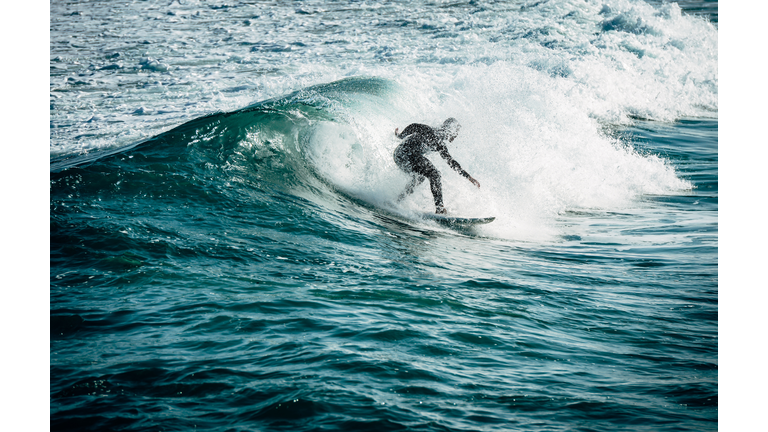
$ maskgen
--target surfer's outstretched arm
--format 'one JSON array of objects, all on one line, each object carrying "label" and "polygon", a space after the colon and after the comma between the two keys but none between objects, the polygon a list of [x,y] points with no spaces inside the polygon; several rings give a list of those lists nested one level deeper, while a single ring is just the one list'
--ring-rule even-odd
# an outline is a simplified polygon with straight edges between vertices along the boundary
[{"label": "surfer's outstretched arm", "polygon": [[459,173],[477,187],[480,188],[480,183],[476,180],[468,173],[464,170],[456,160],[452,158],[448,152],[446,147],[438,151],[441,156],[448,164],[451,168]]}]

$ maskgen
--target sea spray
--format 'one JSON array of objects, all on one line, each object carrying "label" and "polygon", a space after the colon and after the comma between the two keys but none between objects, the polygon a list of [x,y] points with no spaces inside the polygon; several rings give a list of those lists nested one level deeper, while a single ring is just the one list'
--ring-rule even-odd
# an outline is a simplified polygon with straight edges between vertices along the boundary
[{"label": "sea spray", "polygon": [[[627,205],[632,199],[642,195],[672,193],[691,188],[691,184],[677,177],[674,169],[665,160],[654,155],[641,155],[630,144],[607,135],[596,120],[574,106],[536,70],[497,65],[472,71],[478,84],[455,89],[437,105],[429,98],[424,98],[432,113],[456,116],[464,125],[459,137],[448,146],[451,153],[483,186],[478,190],[454,173],[436,156],[430,156],[442,174],[446,205],[455,215],[486,216],[488,211],[495,211],[499,222],[488,228],[494,235],[511,234],[519,224],[535,225],[541,231],[563,212],[588,209],[616,209]],[[408,122],[397,125],[390,118],[407,117],[388,99],[397,100],[407,94],[418,101],[420,94],[411,86],[380,99],[372,98],[354,104],[354,110],[345,111],[346,122],[342,125],[318,125],[307,142],[318,172],[342,191],[375,205],[393,201],[408,180],[394,164],[391,152],[400,141],[394,137],[394,127],[404,128]],[[423,187],[403,204],[412,211],[431,211],[431,197],[427,187]],[[419,122],[438,125],[443,117],[433,115]],[[527,235],[518,231],[514,235]]]}]

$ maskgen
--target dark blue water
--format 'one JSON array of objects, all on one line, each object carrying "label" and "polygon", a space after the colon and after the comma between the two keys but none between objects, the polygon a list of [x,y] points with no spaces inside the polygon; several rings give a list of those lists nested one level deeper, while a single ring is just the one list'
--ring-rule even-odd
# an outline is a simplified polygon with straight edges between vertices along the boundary
[{"label": "dark blue water", "polygon": [[[521,75],[498,77],[499,63],[471,63],[474,72],[492,80],[490,88],[472,82],[459,61],[441,99],[462,115],[465,131],[451,151],[484,186],[474,193],[444,170],[447,207],[466,213],[492,213],[498,219],[485,227],[451,229],[420,218],[418,210],[430,207],[427,186],[399,208],[387,204],[405,183],[391,161],[392,131],[435,94],[423,83],[365,74],[316,82],[234,108],[183,119],[168,128],[155,125],[169,118],[158,114],[144,138],[102,142],[121,122],[100,126],[112,113],[81,126],[98,130],[96,141],[67,141],[78,126],[64,126],[62,113],[52,114],[53,139],[50,178],[50,425],[52,430],[369,431],[705,431],[718,429],[718,120],[706,96],[690,103],[708,115],[665,117],[671,108],[647,110],[630,96],[610,109],[580,104],[591,95],[556,101],[567,79],[580,80],[576,61],[570,65],[574,78],[520,65]],[[155,72],[172,81],[201,69]],[[594,47],[617,35],[616,29],[603,29]],[[527,68],[549,77],[530,83]],[[497,132],[484,130],[487,115],[495,122]],[[59,90],[65,103],[74,90]],[[369,67],[388,77],[385,66]],[[717,83],[693,80],[704,88]],[[191,87],[205,80],[189,77]],[[229,13],[223,4],[212,13]],[[426,104],[442,114],[446,107]]]},{"label": "dark blue water", "polygon": [[[558,241],[536,244],[453,231],[387,216],[332,192],[284,155],[241,158],[228,145],[238,133],[223,114],[188,124],[125,152],[51,174],[51,367],[52,427],[57,430],[162,428],[346,430],[508,430],[512,428],[543,430],[715,430],[717,417],[717,123],[710,120],[685,120],[671,124],[640,122],[619,132],[643,150],[665,156],[696,189],[680,195],[648,196],[621,212],[580,212],[561,216],[568,233]],[[231,162],[237,160],[238,182],[220,180]],[[255,117],[272,122],[270,113],[259,112]],[[301,198],[310,192],[329,201]]]}]

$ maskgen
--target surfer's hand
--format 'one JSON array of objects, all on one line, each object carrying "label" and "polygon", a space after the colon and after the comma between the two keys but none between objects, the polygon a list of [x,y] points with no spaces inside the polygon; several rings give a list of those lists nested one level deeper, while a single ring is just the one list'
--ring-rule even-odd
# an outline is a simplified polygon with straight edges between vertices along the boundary
[{"label": "surfer's hand", "polygon": [[396,128],[395,131],[395,135],[398,136],[398,132],[399,128]]},{"label": "surfer's hand", "polygon": [[469,181],[477,187],[480,188],[480,183],[476,180],[470,176],[469,179]]}]

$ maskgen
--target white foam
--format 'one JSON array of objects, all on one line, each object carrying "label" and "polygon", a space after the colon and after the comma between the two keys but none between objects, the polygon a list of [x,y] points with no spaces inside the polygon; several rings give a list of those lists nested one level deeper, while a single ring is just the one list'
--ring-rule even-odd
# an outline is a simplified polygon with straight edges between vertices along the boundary
[{"label": "white foam", "polygon": [[[329,124],[318,126],[311,142],[314,159],[320,173],[342,190],[374,204],[392,201],[402,189],[407,179],[393,163],[392,152],[399,141],[394,136],[394,127],[404,128],[410,121],[436,125],[449,116],[457,117],[463,125],[460,135],[449,147],[451,155],[483,185],[479,190],[450,169],[438,156],[430,157],[442,173],[446,206],[454,213],[469,216],[497,216],[497,221],[489,229],[499,235],[512,233],[516,237],[555,232],[548,227],[558,215],[568,210],[621,208],[641,195],[671,193],[692,187],[689,183],[680,179],[666,161],[654,155],[640,155],[629,146],[604,135],[598,122],[574,105],[534,70],[497,64],[479,69],[467,68],[466,73],[483,79],[467,81],[460,74],[451,86],[433,82],[436,88],[454,88],[435,103],[434,91],[415,92],[425,98],[421,106],[412,86],[395,97],[389,113],[372,114],[369,109],[363,116],[359,109],[349,115],[355,120],[348,125]],[[432,201],[426,182],[403,206],[429,211]],[[410,98],[413,111],[409,113],[400,110],[399,98]]]},{"label": "white foam", "polygon": [[[464,126],[459,138],[449,146],[454,157],[483,185],[479,191],[435,157],[435,163],[443,174],[445,205],[459,213],[485,217],[490,210],[499,220],[486,228],[498,235],[531,237],[556,233],[552,222],[565,211],[589,209],[619,209],[643,195],[676,193],[691,188],[691,184],[679,178],[667,161],[655,155],[640,155],[629,145],[603,134],[604,125],[630,123],[633,115],[667,122],[683,116],[717,116],[717,30],[703,19],[682,15],[676,4],[664,4],[657,10],[643,3],[623,1],[604,4],[562,1],[545,3],[549,9],[505,16],[490,25],[496,32],[506,28],[521,32],[526,19],[538,18],[537,28],[557,29],[554,48],[512,36],[506,43],[484,41],[485,30],[463,34],[463,38],[472,42],[461,55],[483,61],[453,64],[428,65],[423,63],[390,65],[385,69],[359,67],[355,72],[388,77],[400,84],[400,93],[391,96],[390,107],[378,114],[367,112],[349,113],[357,139],[353,157],[336,163],[327,173],[332,179],[344,173],[343,189],[372,202],[393,198],[406,182],[390,158],[397,141],[391,132],[414,121],[436,125],[449,116],[457,117]],[[431,198],[426,184],[403,205],[430,208]],[[433,50],[434,57],[447,56],[449,48]],[[339,148],[336,155],[344,155],[346,150]],[[343,146],[344,140],[336,140],[335,145]],[[561,18],[571,11],[570,19]]]},{"label": "white foam", "polygon": [[[620,0],[610,1],[554,0],[539,3],[447,4],[437,7],[430,2],[387,3],[350,8],[345,4],[310,0],[301,5],[308,13],[297,13],[291,4],[256,4],[216,11],[197,1],[171,4],[163,10],[147,10],[138,4],[95,3],[88,8],[89,21],[72,15],[69,8],[51,7],[51,92],[57,96],[51,112],[51,150],[58,155],[112,145],[119,146],[213,111],[227,111],[313,85],[359,74],[399,79],[406,86],[428,75],[445,84],[440,75],[464,75],[463,80],[446,81],[453,86],[485,78],[466,73],[464,68],[499,63],[536,69],[556,79],[559,90],[570,96],[571,104],[604,121],[624,122],[629,114],[664,120],[697,115],[717,116],[717,29],[704,19],[683,15],[675,3],[652,7],[640,1]],[[96,122],[84,127],[95,130],[93,140],[81,139],[81,126],[96,113],[116,121]],[[118,16],[136,17],[115,27]],[[431,91],[437,98],[452,88]],[[141,106],[148,115],[131,116]],[[121,68],[110,69],[118,55]],[[228,91],[245,86],[249,91]],[[167,115],[171,105],[175,115]]]}]

